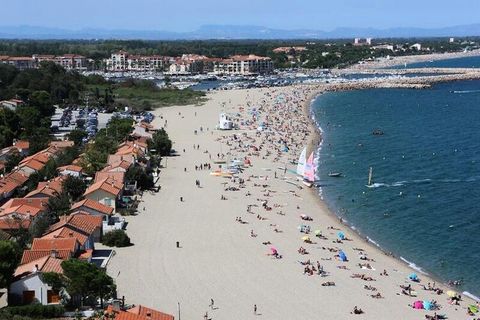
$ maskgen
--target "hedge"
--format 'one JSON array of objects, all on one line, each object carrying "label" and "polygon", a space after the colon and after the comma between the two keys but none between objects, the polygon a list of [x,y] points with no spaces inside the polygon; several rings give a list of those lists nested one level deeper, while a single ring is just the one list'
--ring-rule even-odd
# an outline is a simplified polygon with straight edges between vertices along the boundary
[{"label": "hedge", "polygon": [[50,305],[34,304],[29,305],[21,306],[11,306],[0,310],[0,319],[9,319],[16,315],[21,316],[25,316],[38,319],[46,318],[50,318],[61,317],[65,312],[64,305]]}]

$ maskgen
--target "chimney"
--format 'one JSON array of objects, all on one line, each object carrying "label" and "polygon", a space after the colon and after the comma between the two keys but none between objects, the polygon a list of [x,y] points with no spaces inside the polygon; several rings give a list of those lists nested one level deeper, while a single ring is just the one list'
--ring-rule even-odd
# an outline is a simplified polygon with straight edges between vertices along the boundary
[{"label": "chimney", "polygon": [[58,251],[54,249],[52,250],[51,251],[51,257],[56,258],[58,258]]}]

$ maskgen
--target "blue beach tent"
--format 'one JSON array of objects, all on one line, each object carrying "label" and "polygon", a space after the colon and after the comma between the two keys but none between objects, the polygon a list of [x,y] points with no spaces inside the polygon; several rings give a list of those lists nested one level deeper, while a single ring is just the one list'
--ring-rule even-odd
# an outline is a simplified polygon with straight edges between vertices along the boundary
[{"label": "blue beach tent", "polygon": [[339,257],[341,260],[342,261],[348,261],[347,258],[347,257],[343,251],[339,251]]},{"label": "blue beach tent", "polygon": [[344,240],[345,238],[345,234],[343,232],[339,231],[337,234],[337,235],[339,239],[340,240]]},{"label": "blue beach tent", "polygon": [[417,281],[419,280],[417,274],[415,273],[411,273],[413,274],[410,274],[408,278],[413,281]]}]

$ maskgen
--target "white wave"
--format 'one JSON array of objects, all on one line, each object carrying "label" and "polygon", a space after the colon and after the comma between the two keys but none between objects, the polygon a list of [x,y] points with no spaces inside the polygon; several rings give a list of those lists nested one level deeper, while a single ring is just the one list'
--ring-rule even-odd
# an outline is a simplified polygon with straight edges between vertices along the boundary
[{"label": "white wave", "polygon": [[371,238],[367,236],[366,239],[371,243],[380,248],[380,245],[372,239]]},{"label": "white wave", "polygon": [[418,266],[414,263],[409,261],[406,259],[402,257],[399,258],[408,265],[408,266],[416,271],[425,275],[428,275],[422,268]]},{"label": "white wave", "polygon": [[468,297],[478,302],[480,302],[480,298],[472,294],[467,291],[463,291],[462,293],[463,295]]}]

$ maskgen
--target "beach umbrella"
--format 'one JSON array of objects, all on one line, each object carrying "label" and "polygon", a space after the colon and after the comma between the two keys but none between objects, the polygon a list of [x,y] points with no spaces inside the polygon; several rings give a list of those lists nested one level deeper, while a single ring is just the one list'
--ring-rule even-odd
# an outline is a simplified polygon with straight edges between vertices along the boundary
[{"label": "beach umbrella", "polygon": [[340,250],[339,253],[339,259],[340,257],[341,261],[345,261],[343,262],[347,261],[347,257],[344,252]]},{"label": "beach umbrella", "polygon": [[454,297],[457,296],[457,292],[453,291],[454,290],[450,290],[445,293],[450,297]]},{"label": "beach umbrella", "polygon": [[309,236],[305,236],[301,238],[303,239],[301,240],[306,241],[310,241],[310,237]]},{"label": "beach umbrella", "polygon": [[418,309],[423,309],[423,302],[421,301],[415,301],[413,304],[413,308]]},{"label": "beach umbrella", "polygon": [[476,313],[480,310],[479,309],[477,306],[473,305],[469,305],[469,307],[468,307],[470,311],[470,312],[475,313]]},{"label": "beach umbrella", "polygon": [[413,281],[417,281],[418,279],[418,277],[416,273],[411,273],[408,278]]},{"label": "beach umbrella", "polygon": [[340,240],[344,240],[345,238],[345,236],[343,232],[339,231],[337,234],[337,235]]},{"label": "beach umbrella", "polygon": [[423,301],[423,308],[426,310],[432,310],[433,308],[433,304],[429,301]]},{"label": "beach umbrella", "polygon": [[317,235],[317,236],[322,234],[321,230],[318,229],[314,231],[314,234]]},{"label": "beach umbrella", "polygon": [[270,248],[272,253],[273,254],[277,254],[278,252],[276,248],[272,247]]},{"label": "beach umbrella", "polygon": [[300,216],[301,218],[305,218],[308,217],[304,214],[301,214]]}]

